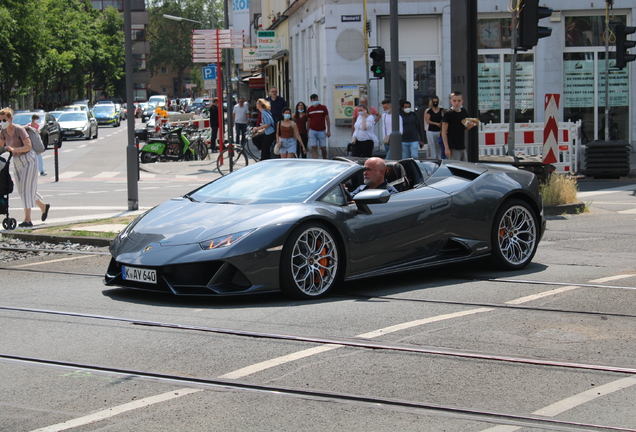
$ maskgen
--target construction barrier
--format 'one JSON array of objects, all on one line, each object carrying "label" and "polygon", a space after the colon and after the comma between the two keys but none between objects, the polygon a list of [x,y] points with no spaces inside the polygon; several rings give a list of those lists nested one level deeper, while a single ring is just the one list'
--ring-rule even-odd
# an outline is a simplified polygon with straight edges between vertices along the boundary
[{"label": "construction barrier", "polygon": [[[551,164],[556,167],[557,172],[564,173],[577,173],[580,169],[582,160],[580,131],[583,123],[579,120],[578,122],[558,122],[558,162]],[[516,155],[537,156],[541,157],[543,153],[544,131],[544,123],[517,123],[515,127],[515,151]],[[479,137],[479,155],[506,155],[508,150],[509,124],[505,123],[490,124],[480,124]]]},{"label": "construction barrier", "polygon": [[198,119],[182,120],[170,118],[160,118],[155,124],[155,133],[159,133],[162,127],[169,125],[172,126],[191,126],[195,127],[200,130],[209,129],[210,127],[210,119]]}]

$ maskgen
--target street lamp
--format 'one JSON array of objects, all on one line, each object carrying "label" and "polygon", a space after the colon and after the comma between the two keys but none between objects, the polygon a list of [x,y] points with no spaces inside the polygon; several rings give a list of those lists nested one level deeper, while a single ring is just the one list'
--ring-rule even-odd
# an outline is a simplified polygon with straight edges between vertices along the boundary
[{"label": "street lamp", "polygon": [[200,24],[203,26],[205,25],[200,21],[194,20],[176,16],[171,15],[167,14],[163,14],[163,16],[164,18],[176,21],[186,21]]}]

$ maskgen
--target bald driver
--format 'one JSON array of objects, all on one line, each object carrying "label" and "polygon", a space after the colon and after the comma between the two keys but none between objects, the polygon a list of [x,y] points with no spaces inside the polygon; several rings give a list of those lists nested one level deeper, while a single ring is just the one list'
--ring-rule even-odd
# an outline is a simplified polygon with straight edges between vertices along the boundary
[{"label": "bald driver", "polygon": [[398,190],[391,185],[389,185],[385,179],[385,170],[386,166],[383,159],[377,157],[373,157],[366,160],[364,165],[365,169],[363,174],[364,178],[364,184],[360,186],[350,193],[351,199],[358,193],[367,189],[386,189],[391,194],[397,194]]}]

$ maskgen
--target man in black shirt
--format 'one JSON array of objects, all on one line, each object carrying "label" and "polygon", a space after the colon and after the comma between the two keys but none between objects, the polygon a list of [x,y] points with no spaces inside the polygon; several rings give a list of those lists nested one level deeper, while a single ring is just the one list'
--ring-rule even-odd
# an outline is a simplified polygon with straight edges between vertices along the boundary
[{"label": "man in black shirt", "polygon": [[265,99],[270,103],[271,108],[270,111],[276,124],[283,119],[282,110],[288,106],[284,98],[278,96],[277,87],[271,87],[269,92],[270,96]]},{"label": "man in black shirt", "polygon": [[209,110],[210,118],[209,116],[210,121],[211,135],[210,149],[212,152],[216,151],[217,146],[216,146],[219,127],[219,120],[218,115],[219,117],[218,104],[218,98],[213,98],[212,103]]},{"label": "man in black shirt", "polygon": [[442,120],[441,134],[444,144],[446,156],[451,159],[462,161],[467,161],[467,154],[464,139],[464,131],[470,129],[477,124],[468,120],[468,112],[462,107],[463,103],[463,97],[460,91],[456,91],[450,94],[450,100],[451,108],[444,113]]}]

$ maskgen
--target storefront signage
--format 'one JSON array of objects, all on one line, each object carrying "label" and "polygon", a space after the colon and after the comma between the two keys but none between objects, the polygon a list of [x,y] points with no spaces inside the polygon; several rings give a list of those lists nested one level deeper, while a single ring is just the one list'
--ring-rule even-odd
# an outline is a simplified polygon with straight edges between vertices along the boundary
[{"label": "storefront signage", "polygon": [[276,37],[276,31],[259,31],[257,34],[257,45],[256,58],[261,59],[268,59],[277,53],[280,49],[280,44]]}]

